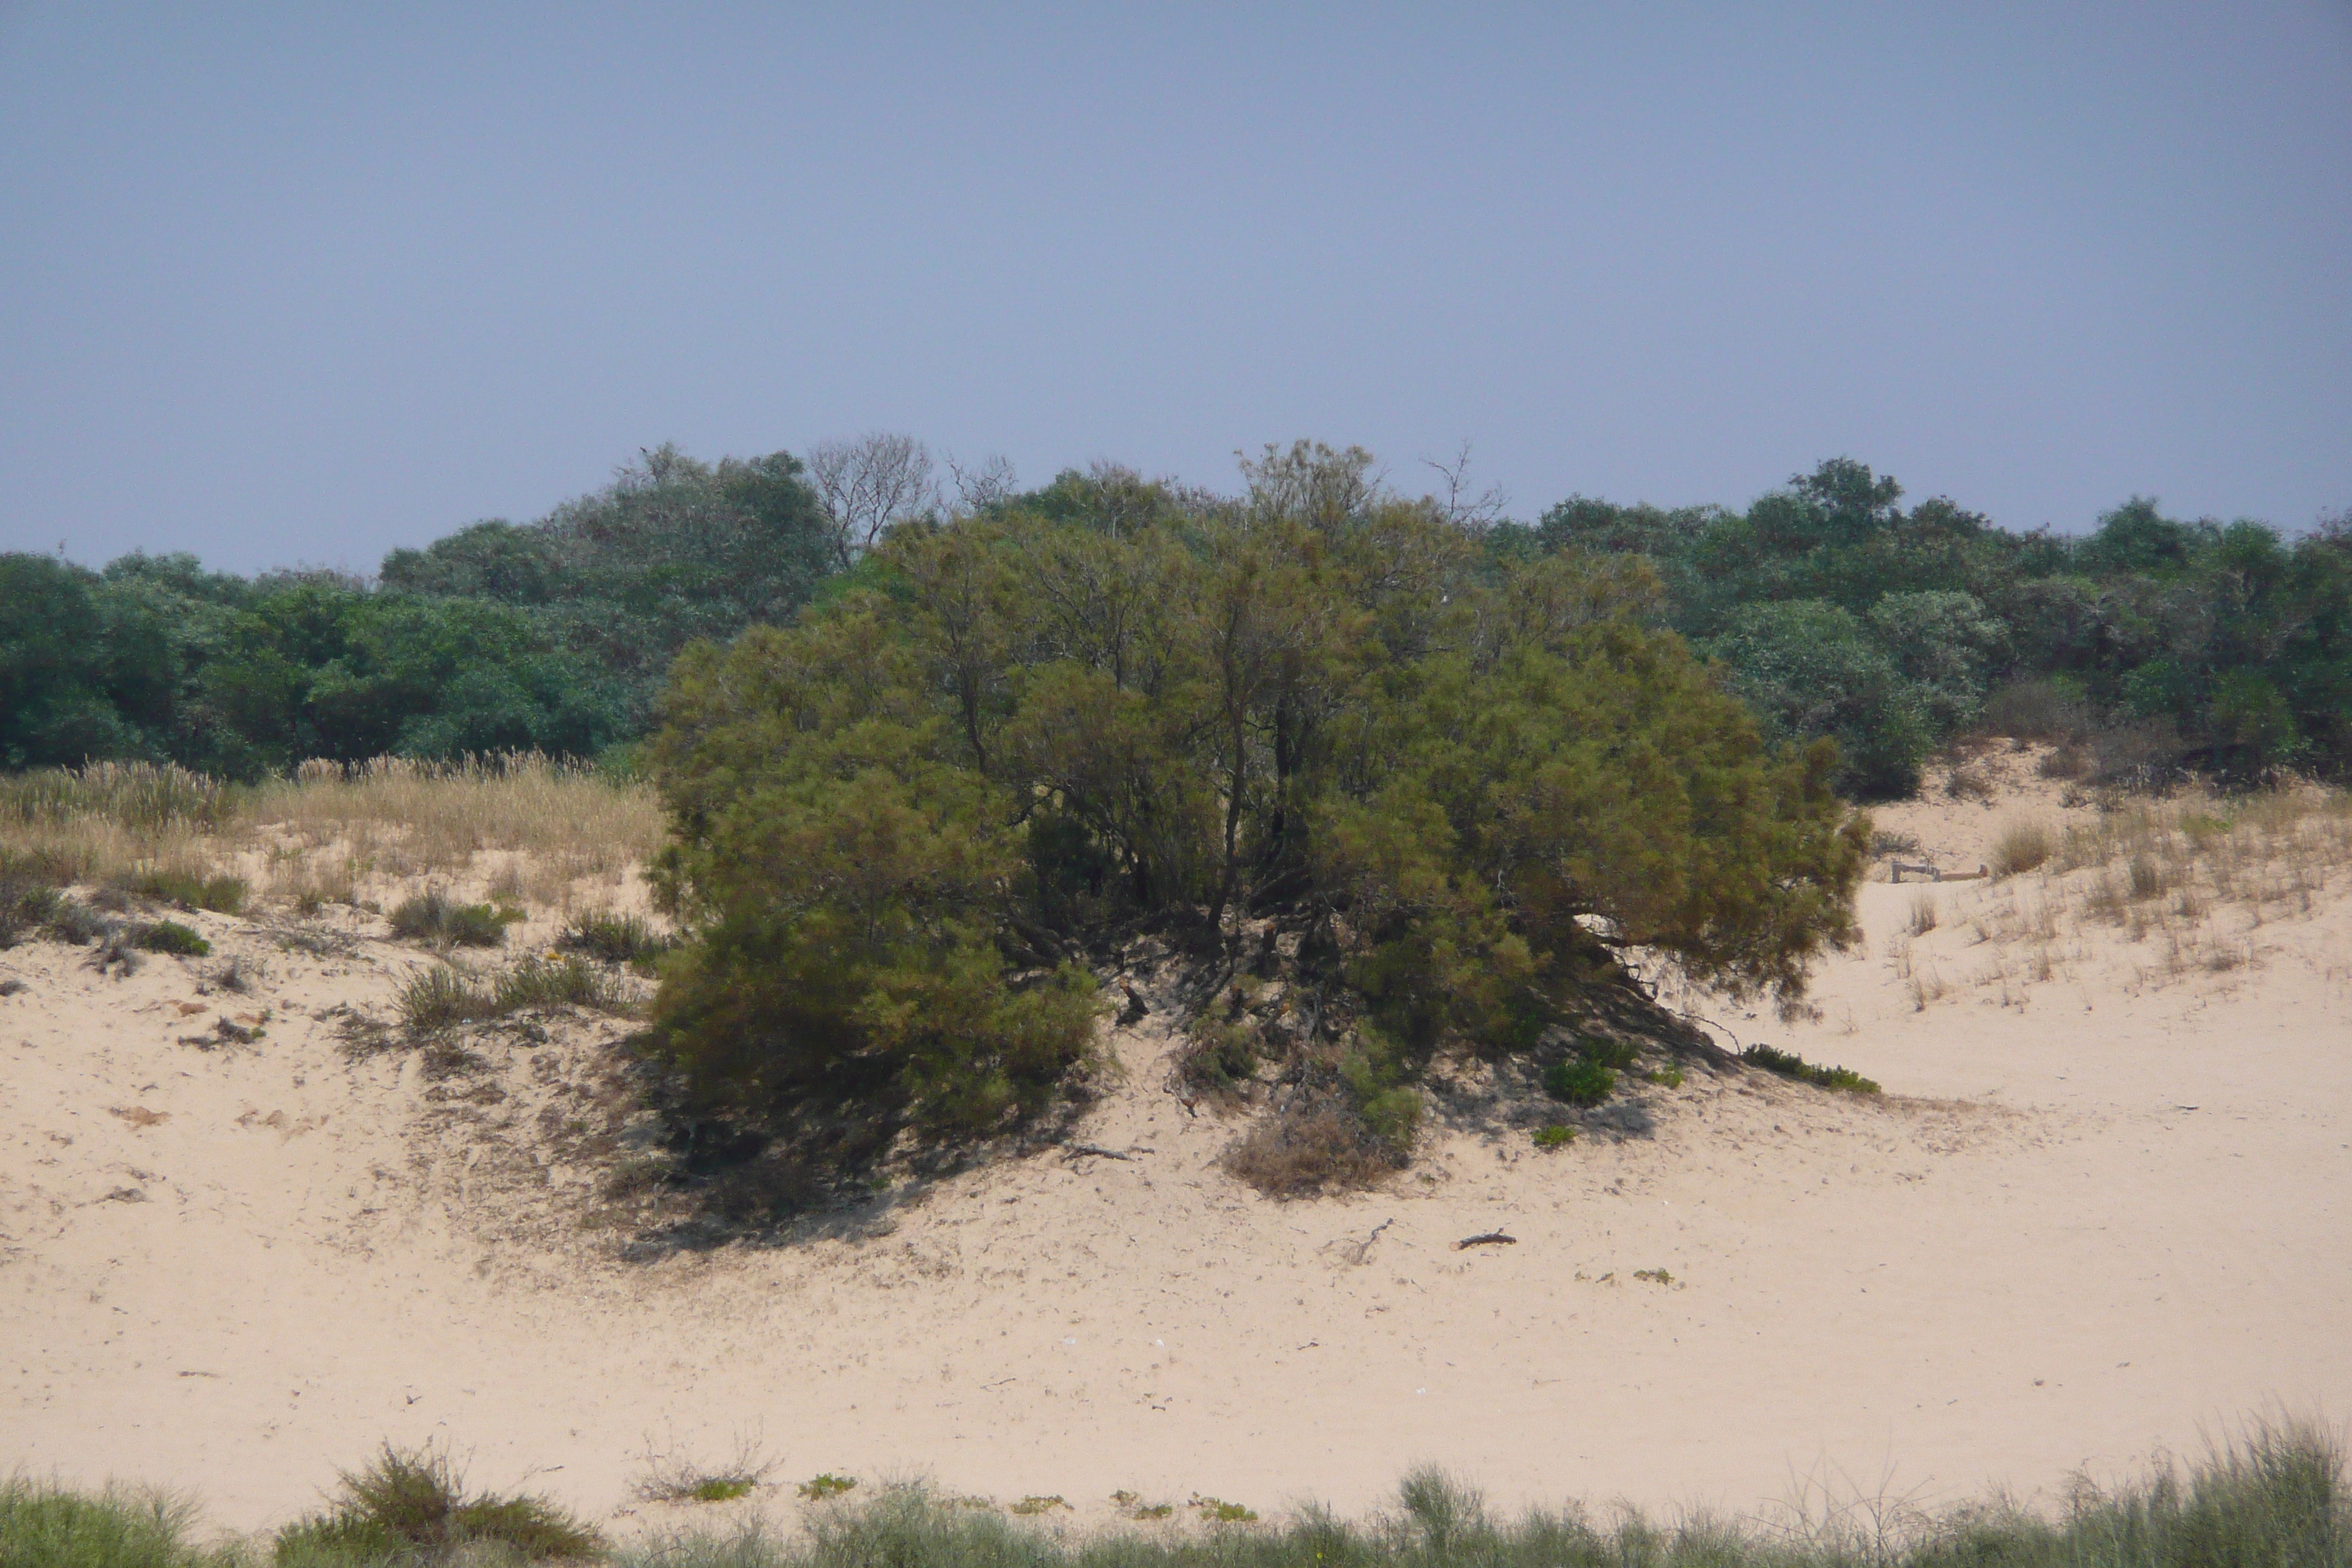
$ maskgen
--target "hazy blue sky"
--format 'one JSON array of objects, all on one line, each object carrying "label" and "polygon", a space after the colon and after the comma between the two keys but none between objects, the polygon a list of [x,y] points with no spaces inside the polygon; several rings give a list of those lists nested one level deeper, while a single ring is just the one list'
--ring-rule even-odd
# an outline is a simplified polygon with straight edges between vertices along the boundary
[{"label": "hazy blue sky", "polygon": [[1235,6],[0,5],[0,544],[100,561],[131,548],[187,548],[237,570],[300,561],[360,567],[482,516],[534,517],[662,439],[715,458],[887,426],[971,458],[1003,451],[1031,482],[1101,456],[1228,489],[1234,448],[1302,435],[1370,446],[1402,480],[1466,437],[1525,517],[1574,490],[1626,500],[1740,502],[1823,457],[1846,453],[2014,525],[2078,529],[2135,490],[2181,512],[2263,516],[2293,529],[2352,502],[2352,4]]}]

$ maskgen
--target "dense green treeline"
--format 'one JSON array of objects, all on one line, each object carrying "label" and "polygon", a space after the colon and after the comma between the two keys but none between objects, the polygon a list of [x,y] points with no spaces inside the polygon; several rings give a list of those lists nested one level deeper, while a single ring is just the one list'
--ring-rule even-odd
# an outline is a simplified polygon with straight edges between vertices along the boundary
[{"label": "dense green treeline", "polygon": [[[19,768],[112,757],[161,759],[244,779],[305,759],[531,749],[591,757],[649,733],[670,658],[693,640],[728,641],[752,625],[786,625],[890,518],[845,518],[797,460],[783,454],[705,465],[663,447],[604,487],[527,526],[490,521],[386,558],[373,584],[322,571],[276,572],[249,579],[206,572],[192,555],[130,555],[95,572],[42,555],[0,554],[0,767]],[[1863,798],[1907,795],[1936,744],[1975,723],[2092,738],[2101,765],[2120,775],[2191,767],[2245,781],[2293,768],[2339,776],[2352,766],[2352,533],[2340,522],[2293,542],[2260,522],[2179,521],[2135,498],[2082,539],[2007,531],[1941,498],[1905,509],[1896,481],[1838,458],[1738,510],[1619,505],[1575,496],[1528,523],[1470,530],[1498,562],[1572,550],[1646,557],[1664,589],[1655,617],[1714,658],[1772,736],[1837,740],[1840,789]],[[1103,469],[961,510],[1045,515],[1168,504],[1202,516],[1234,503]],[[896,514],[940,516],[936,496]]]},{"label": "dense green treeline", "polygon": [[165,760],[244,780],[314,757],[355,761],[388,753],[438,757],[520,749],[592,757],[646,731],[671,657],[695,638],[730,639],[751,624],[788,620],[831,568],[825,521],[794,460],[783,455],[705,466],[665,447],[606,487],[529,526],[480,522],[420,551],[394,551],[373,585],[329,571],[290,571],[247,579],[205,572],[193,555],[125,556],[96,573],[41,554],[0,555],[0,766],[72,765],[92,758]]},{"label": "dense green treeline", "polygon": [[1712,507],[1670,510],[1570,498],[1530,528],[1505,525],[1492,536],[1498,550],[1531,552],[1562,549],[1638,553],[1654,563],[1667,589],[1665,621],[1724,663],[1730,683],[1776,734],[1834,736],[1843,755],[1841,787],[1864,797],[1904,796],[1917,787],[1921,762],[1939,741],[1982,721],[2011,732],[2090,735],[2118,773],[2192,766],[2242,783],[2295,768],[2340,777],[2352,764],[2352,532],[2341,520],[2292,543],[2261,522],[2178,521],[2136,497],[2080,540],[2004,531],[1940,498],[1903,510],[1901,486],[1859,463],[1838,458],[1738,512]]}]

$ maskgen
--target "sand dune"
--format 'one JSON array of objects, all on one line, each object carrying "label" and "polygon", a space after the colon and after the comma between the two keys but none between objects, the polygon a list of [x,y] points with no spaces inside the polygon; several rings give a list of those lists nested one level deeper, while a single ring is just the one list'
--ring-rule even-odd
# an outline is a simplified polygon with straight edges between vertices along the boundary
[{"label": "sand dune", "polygon": [[[255,925],[195,915],[220,951],[258,956],[268,979],[249,996],[197,990],[213,962],[153,959],[129,979],[102,978],[49,943],[0,955],[25,987],[0,1007],[0,1460],[79,1482],[129,1477],[198,1490],[220,1523],[249,1529],[297,1513],[379,1440],[448,1439],[484,1485],[530,1484],[610,1522],[653,1515],[630,1491],[652,1451],[724,1457],[755,1438],[784,1478],[927,1474],[959,1494],[1059,1493],[1092,1513],[1116,1488],[1178,1502],[1198,1490],[1270,1510],[1304,1498],[1367,1507],[1412,1462],[1441,1461],[1506,1502],[1574,1496],[1753,1509],[1807,1476],[1934,1500],[1999,1483],[2045,1496],[2076,1466],[2115,1471],[2272,1401],[2342,1418],[2352,1392],[2352,898],[2247,928],[2232,967],[2169,964],[2119,928],[2062,931],[2045,980],[2014,943],[1970,929],[2023,883],[1937,888],[1937,926],[1916,936],[1913,887],[1864,888],[1865,943],[1821,968],[1818,1021],[1793,1026],[1701,1006],[1720,1027],[1869,1073],[1884,1098],[1833,1095],[1744,1070],[1639,1090],[1646,1131],[1540,1152],[1520,1132],[1441,1127],[1412,1172],[1365,1195],[1281,1205],[1237,1185],[1213,1163],[1234,1128],[1162,1093],[1160,1017],[1114,1037],[1126,1077],[1079,1134],[1129,1159],[1051,1152],[885,1197],[830,1235],[783,1246],[623,1254],[579,1135],[627,1117],[609,1023],[494,1047],[483,1071],[435,1079],[414,1054],[345,1060],[328,1010],[378,1002],[419,952],[370,938],[342,957],[282,952]],[[1994,805],[1929,803],[1882,814],[1957,864],[1973,861],[2003,813],[2061,811],[2015,776]],[[269,1011],[251,1045],[188,1044],[221,1016]],[[1517,1243],[1456,1249],[1460,1237],[1499,1229]]]}]

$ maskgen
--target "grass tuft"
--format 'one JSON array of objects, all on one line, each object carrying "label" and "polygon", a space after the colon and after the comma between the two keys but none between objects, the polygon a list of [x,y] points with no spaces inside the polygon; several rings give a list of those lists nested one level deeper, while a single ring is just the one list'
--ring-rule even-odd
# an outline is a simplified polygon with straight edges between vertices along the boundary
[{"label": "grass tuft", "polygon": [[597,911],[577,917],[557,941],[556,949],[610,964],[625,964],[643,969],[676,945],[672,938],[656,931],[645,919],[633,915]]},{"label": "grass tuft", "polygon": [[486,903],[459,904],[436,889],[430,889],[398,904],[388,918],[395,939],[422,942],[438,946],[499,947],[506,943],[507,926],[528,918],[521,910]]},{"label": "grass tuft", "polygon": [[437,964],[411,974],[395,989],[394,1007],[403,1026],[412,1038],[437,1034],[464,1024],[494,1020],[530,1009],[572,1007],[618,1015],[629,1012],[635,1005],[623,983],[578,958],[552,961],[533,958],[478,982],[457,968]]},{"label": "grass tuft", "polygon": [[210,956],[211,943],[194,929],[176,921],[163,921],[132,926],[126,933],[126,939],[131,945],[143,951],[181,956],[198,957]]}]

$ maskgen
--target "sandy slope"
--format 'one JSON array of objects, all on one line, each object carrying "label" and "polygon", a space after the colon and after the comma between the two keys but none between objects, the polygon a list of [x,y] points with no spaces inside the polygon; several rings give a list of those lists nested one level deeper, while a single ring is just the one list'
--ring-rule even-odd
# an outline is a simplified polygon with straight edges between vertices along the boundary
[{"label": "sandy slope", "polygon": [[[529,1483],[612,1519],[652,1449],[721,1458],[751,1435],[788,1478],[927,1472],[958,1493],[1061,1493],[1096,1515],[1114,1488],[1179,1502],[1196,1490],[1268,1508],[1307,1497],[1369,1507],[1412,1462],[1438,1459],[1507,1501],[1580,1496],[1757,1507],[1808,1474],[1938,1499],[2000,1480],[2029,1492],[2173,1448],[2271,1399],[2343,1418],[2352,1403],[2352,899],[2252,933],[2253,967],[2168,977],[2119,934],[2076,937],[2050,982],[1995,984],[1963,917],[2004,888],[1945,886],[1942,924],[1909,954],[1950,975],[1950,992],[1922,1010],[1890,959],[1915,890],[1865,888],[1866,945],[1823,966],[1818,1024],[1717,1016],[1731,1030],[1863,1069],[1887,1085],[1884,1101],[1827,1095],[1748,1072],[1643,1091],[1650,1133],[1539,1152],[1520,1134],[1460,1128],[1388,1191],[1282,1205],[1239,1188],[1212,1164],[1231,1130],[1160,1093],[1158,1018],[1118,1041],[1129,1078],[1081,1133],[1133,1159],[1045,1154],[885,1200],[839,1237],[622,1262],[564,1135],[617,1115],[604,1026],[500,1047],[486,1073],[433,1081],[413,1057],[346,1063],[318,1011],[381,995],[415,952],[372,941],[348,959],[283,953],[237,921],[196,917],[228,949],[266,954],[271,980],[254,999],[194,994],[206,963],[156,959],[129,980],[101,979],[53,944],[0,955],[28,989],[0,1003],[0,1461],[82,1480],[131,1477],[199,1489],[220,1522],[248,1528],[294,1513],[380,1439],[449,1438],[485,1484]],[[1901,808],[1951,860],[1973,859],[1995,816],[1974,805]],[[257,1045],[209,1050],[178,1041],[213,1020],[182,1005],[274,1011]],[[1518,1243],[1459,1252],[1456,1238],[1500,1227]]]}]

